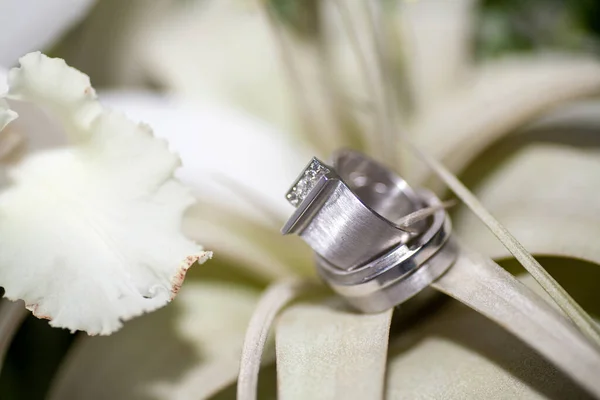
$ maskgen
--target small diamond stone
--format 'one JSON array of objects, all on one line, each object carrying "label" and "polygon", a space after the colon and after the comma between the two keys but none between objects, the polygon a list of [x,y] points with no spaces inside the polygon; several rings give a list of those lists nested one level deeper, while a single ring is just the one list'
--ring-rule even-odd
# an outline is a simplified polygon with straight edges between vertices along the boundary
[{"label": "small diamond stone", "polygon": [[286,199],[295,207],[298,207],[300,204],[308,195],[322,176],[328,173],[329,169],[325,165],[315,158],[313,159],[304,170],[293,186],[286,195]]},{"label": "small diamond stone", "polygon": [[293,205],[296,206],[299,204],[299,200],[298,196],[295,192],[291,191],[286,196],[287,200]]},{"label": "small diamond stone", "polygon": [[309,170],[305,170],[304,175],[309,178],[314,178],[317,174],[317,172],[316,171],[312,169],[307,169]]},{"label": "small diamond stone", "polygon": [[306,176],[299,180],[295,187],[295,190],[298,195],[305,198],[306,194],[310,191],[312,180],[315,178],[306,177]]}]

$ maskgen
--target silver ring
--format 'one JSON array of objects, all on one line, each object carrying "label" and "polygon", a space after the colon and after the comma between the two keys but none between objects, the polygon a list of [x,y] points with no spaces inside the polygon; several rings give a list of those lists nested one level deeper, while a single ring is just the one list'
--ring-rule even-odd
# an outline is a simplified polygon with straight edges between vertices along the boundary
[{"label": "silver ring", "polygon": [[302,237],[315,252],[339,268],[350,269],[364,264],[391,247],[408,240],[412,233],[396,225],[393,221],[422,207],[422,202],[405,181],[378,164],[359,153],[348,151],[336,152],[333,168],[315,158],[307,165],[286,195],[289,202],[298,208],[282,229],[283,234],[295,233]]},{"label": "silver ring", "polygon": [[404,302],[426,288],[453,264],[457,253],[456,245],[450,237],[451,225],[445,209],[440,209],[427,219],[414,224],[409,231],[395,224],[399,219],[421,208],[439,205],[440,201],[436,196],[425,190],[414,191],[406,182],[394,173],[361,153],[349,150],[341,150],[334,155],[331,167],[316,159],[311,161],[286,195],[289,202],[297,208],[282,230],[284,234],[295,233],[308,243],[315,252],[318,272],[334,291],[346,298],[352,305],[364,312],[380,312]]}]

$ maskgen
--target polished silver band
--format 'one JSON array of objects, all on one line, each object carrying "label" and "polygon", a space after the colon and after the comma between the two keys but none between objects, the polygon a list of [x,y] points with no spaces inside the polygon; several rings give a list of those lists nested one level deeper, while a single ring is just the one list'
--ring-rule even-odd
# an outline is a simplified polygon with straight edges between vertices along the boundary
[{"label": "polished silver band", "polygon": [[457,254],[454,242],[450,238],[451,226],[445,210],[441,208],[428,218],[413,225],[408,229],[395,224],[399,219],[419,209],[439,205],[440,201],[436,196],[425,190],[413,191],[406,182],[388,169],[360,153],[349,150],[341,150],[334,155],[332,168],[316,159],[312,159],[285,197],[297,208],[282,230],[284,234],[295,233],[308,243],[315,252],[318,272],[329,285],[362,312],[379,312],[404,302],[424,289],[451,266]]}]

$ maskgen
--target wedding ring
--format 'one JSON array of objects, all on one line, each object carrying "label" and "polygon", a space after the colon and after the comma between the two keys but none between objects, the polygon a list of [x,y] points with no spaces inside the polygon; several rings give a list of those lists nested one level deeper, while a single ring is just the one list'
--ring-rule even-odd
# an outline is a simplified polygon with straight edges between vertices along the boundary
[{"label": "wedding ring", "polygon": [[283,234],[298,234],[315,252],[317,269],[320,275],[333,290],[344,297],[355,307],[364,312],[379,312],[401,304],[426,288],[452,265],[456,257],[456,246],[450,237],[451,225],[445,210],[441,207],[431,216],[408,227],[396,224],[401,218],[422,208],[440,206],[440,200],[433,194],[423,189],[413,190],[405,181],[392,171],[359,152],[343,149],[334,154],[332,166],[313,158],[285,196],[297,208],[282,230]]},{"label": "wedding ring", "polygon": [[315,158],[311,161],[285,196],[297,209],[282,230],[284,234],[295,233],[299,235],[310,245],[313,250],[338,268],[347,269],[355,268],[369,261],[391,247],[409,239],[412,232],[393,223],[398,218],[422,207],[422,202],[405,181],[382,166],[355,152],[344,150],[334,154],[333,168]]}]

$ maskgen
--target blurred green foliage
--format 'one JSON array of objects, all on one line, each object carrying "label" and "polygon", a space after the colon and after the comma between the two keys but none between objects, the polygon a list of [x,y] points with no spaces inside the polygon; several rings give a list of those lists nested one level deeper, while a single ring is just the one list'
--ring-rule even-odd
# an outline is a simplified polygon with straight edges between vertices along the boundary
[{"label": "blurred green foliage", "polygon": [[70,334],[68,330],[53,328],[44,320],[28,315],[13,341],[7,354],[0,378],[0,400],[20,400],[25,399],[30,400],[43,399],[58,368],[67,351],[76,335]]},{"label": "blurred green foliage", "polygon": [[[600,318],[600,307],[599,294],[597,289],[597,285],[600,280],[600,268],[595,264],[586,261],[559,257],[545,256],[535,257],[544,267],[579,304],[583,308],[596,319]],[[514,275],[526,274],[525,270],[514,258],[499,261],[499,264]]]},{"label": "blurred green foliage", "polygon": [[484,0],[480,2],[476,40],[477,55],[481,58],[494,57],[507,52],[541,50],[563,50],[582,51],[596,54],[600,54],[600,0]]},{"label": "blurred green foliage", "polygon": [[320,24],[318,8],[319,0],[268,0],[272,11],[277,18],[290,28],[290,30],[301,37],[310,38],[315,37],[319,32],[319,24]]},{"label": "blurred green foliage", "polygon": [[[508,52],[543,50],[561,50],[584,51],[600,55],[600,0],[480,0],[479,4],[476,33],[476,53],[481,58],[495,57]],[[319,0],[267,0],[275,16],[297,35],[306,38],[314,37],[319,31],[319,15],[318,10]],[[381,0],[386,6],[395,3],[390,0]]]}]

